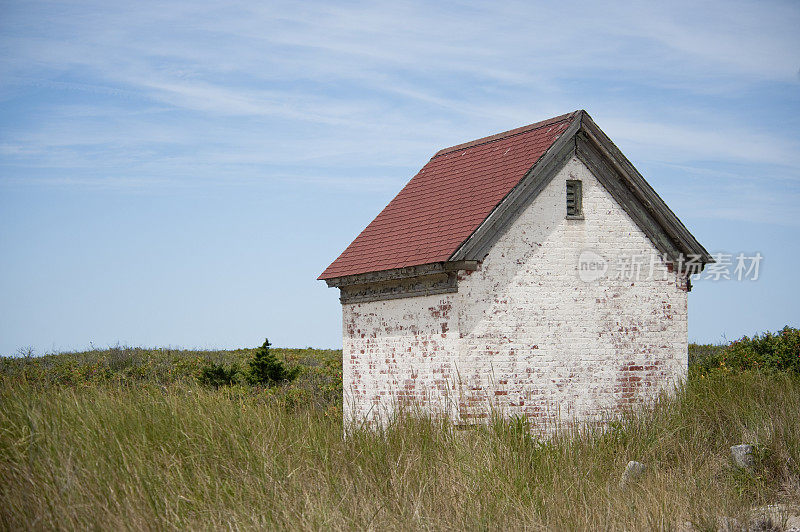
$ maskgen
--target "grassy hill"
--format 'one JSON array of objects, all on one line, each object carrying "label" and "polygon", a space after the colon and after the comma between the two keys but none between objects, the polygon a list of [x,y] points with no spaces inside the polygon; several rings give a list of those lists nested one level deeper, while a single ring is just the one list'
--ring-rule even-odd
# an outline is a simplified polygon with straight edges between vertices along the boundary
[{"label": "grassy hill", "polygon": [[[256,349],[216,350],[212,351],[159,348],[154,349],[118,347],[36,356],[0,357],[0,379],[24,383],[35,388],[57,386],[63,386],[84,388],[96,385],[129,387],[147,385],[169,387],[177,385],[190,386],[195,384],[202,368],[212,363],[230,367],[245,367]],[[293,403],[323,408],[340,407],[342,392],[341,350],[272,348],[272,352],[289,368],[298,368],[298,378],[288,386],[254,390],[240,389],[254,394],[272,396]]]},{"label": "grassy hill", "polygon": [[[796,372],[730,367],[729,346],[693,346],[690,379],[674,397],[665,397],[650,409],[627,413],[607,426],[570,429],[549,440],[533,439],[522,422],[497,420],[473,430],[460,430],[441,420],[405,417],[383,431],[355,430],[350,438],[342,439],[340,350],[275,349],[278,358],[301,372],[290,385],[268,388],[239,385],[216,388],[198,385],[196,377],[205,364],[244,365],[253,350],[217,351],[123,348],[0,360],[0,528],[128,528],[433,529],[718,529],[722,517],[748,522],[754,508],[771,503],[800,506],[800,377]],[[729,446],[744,442],[756,444],[756,469],[752,474],[735,468],[729,458]],[[628,460],[644,461],[649,467],[643,478],[622,488],[618,482]]]}]

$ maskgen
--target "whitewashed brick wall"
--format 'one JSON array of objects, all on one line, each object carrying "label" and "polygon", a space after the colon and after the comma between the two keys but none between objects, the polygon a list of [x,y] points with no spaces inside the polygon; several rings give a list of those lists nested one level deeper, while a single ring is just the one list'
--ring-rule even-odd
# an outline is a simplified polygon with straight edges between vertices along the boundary
[{"label": "whitewashed brick wall", "polygon": [[[343,305],[345,420],[382,420],[403,404],[447,413],[462,423],[481,418],[492,409],[511,415],[525,416],[535,425],[549,428],[557,417],[563,421],[595,419],[614,408],[649,401],[687,375],[687,297],[684,281],[658,260],[653,280],[612,279],[618,256],[658,254],[651,242],[578,159],[571,160],[492,248],[476,272],[459,272],[458,293]],[[607,259],[610,268],[607,276],[594,282],[583,282],[578,275],[578,255],[589,248]],[[565,180],[582,180],[584,220],[566,220]]]}]

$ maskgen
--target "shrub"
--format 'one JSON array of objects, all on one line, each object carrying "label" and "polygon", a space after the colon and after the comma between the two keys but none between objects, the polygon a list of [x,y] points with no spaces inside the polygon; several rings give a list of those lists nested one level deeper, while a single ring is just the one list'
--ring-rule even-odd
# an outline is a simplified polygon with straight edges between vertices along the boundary
[{"label": "shrub", "polygon": [[787,326],[775,333],[767,332],[750,337],[745,336],[740,339],[706,353],[695,359],[698,369],[704,372],[714,369],[720,369],[737,371],[754,370],[771,372],[776,371],[787,371],[800,374],[800,330]]},{"label": "shrub", "polygon": [[217,388],[221,386],[228,386],[235,383],[239,369],[235,364],[228,368],[221,364],[211,362],[201,368],[198,379],[201,384]]},{"label": "shrub", "polygon": [[247,378],[250,383],[255,386],[272,386],[286,382],[290,382],[296,378],[299,372],[299,368],[287,369],[282,362],[275,357],[270,351],[270,343],[266,338],[264,344],[254,352],[253,356],[249,361],[249,370]]},{"label": "shrub", "polygon": [[690,368],[696,368],[707,369],[712,366],[715,367],[719,365],[719,358],[721,354],[726,348],[727,344],[702,344],[690,343],[688,347],[688,363]]},{"label": "shrub", "polygon": [[750,338],[746,336],[739,340],[732,342],[722,354],[722,362],[725,366],[736,369],[755,369],[777,371],[793,371],[800,374],[800,329],[793,328],[786,326],[780,331],[775,333],[767,332]]}]

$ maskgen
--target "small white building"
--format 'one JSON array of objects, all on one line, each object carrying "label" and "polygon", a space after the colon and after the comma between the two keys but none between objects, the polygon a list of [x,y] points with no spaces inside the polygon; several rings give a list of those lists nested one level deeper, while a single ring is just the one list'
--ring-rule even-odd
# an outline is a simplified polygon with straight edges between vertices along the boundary
[{"label": "small white building", "polygon": [[688,274],[699,272],[712,258],[585,111],[576,112],[439,151],[319,278],[340,289],[343,312],[343,368],[345,421],[381,422],[403,405],[448,414],[458,423],[474,422],[494,411],[510,416],[525,416],[535,427],[551,427],[555,419],[565,422],[593,420],[613,409],[649,401],[684,378],[687,371],[687,293],[691,287]]}]

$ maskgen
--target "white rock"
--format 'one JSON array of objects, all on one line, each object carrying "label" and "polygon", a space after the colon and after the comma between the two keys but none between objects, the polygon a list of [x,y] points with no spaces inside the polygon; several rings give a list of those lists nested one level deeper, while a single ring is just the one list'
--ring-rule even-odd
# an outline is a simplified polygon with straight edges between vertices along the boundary
[{"label": "white rock", "polygon": [[646,464],[636,461],[629,461],[622,475],[620,482],[620,486],[624,486],[631,481],[635,480],[640,477],[644,474],[647,468]]},{"label": "white rock", "polygon": [[748,444],[734,445],[730,448],[732,457],[735,465],[740,468],[745,469],[749,471],[753,471],[755,466],[755,460],[753,454],[753,446]]}]

